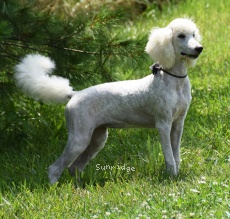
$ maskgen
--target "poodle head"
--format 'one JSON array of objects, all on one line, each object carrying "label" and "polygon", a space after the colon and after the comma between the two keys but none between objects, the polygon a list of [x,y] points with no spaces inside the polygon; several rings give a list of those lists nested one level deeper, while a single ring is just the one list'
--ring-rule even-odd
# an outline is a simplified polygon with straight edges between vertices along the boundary
[{"label": "poodle head", "polygon": [[170,23],[167,27],[163,28],[157,28],[153,29],[151,33],[147,44],[145,50],[150,56],[153,60],[159,63],[165,69],[169,69],[175,64],[176,60],[185,60],[189,66],[195,66],[197,58],[202,51],[203,47],[199,42],[201,41],[201,37],[197,28],[195,24],[192,20],[183,18],[177,18]]}]

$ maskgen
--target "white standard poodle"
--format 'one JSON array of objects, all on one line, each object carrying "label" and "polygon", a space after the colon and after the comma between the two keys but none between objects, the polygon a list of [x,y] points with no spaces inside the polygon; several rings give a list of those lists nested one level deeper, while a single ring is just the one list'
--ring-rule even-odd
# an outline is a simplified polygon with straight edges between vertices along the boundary
[{"label": "white standard poodle", "polygon": [[138,127],[157,128],[159,133],[167,170],[171,175],[177,175],[179,171],[180,161],[180,143],[183,130],[184,121],[191,101],[191,92],[189,79],[187,75],[187,69],[194,66],[198,57],[203,49],[202,45],[199,43],[201,39],[199,32],[195,24],[191,19],[179,18],[174,20],[166,27],[153,29],[150,35],[145,50],[156,63],[151,68],[153,73],[139,80],[132,80],[108,83],[98,85],[79,91],[73,91],[69,84],[69,80],[59,77],[50,75],[51,71],[55,66],[53,62],[48,58],[38,54],[28,55],[15,67],[16,71],[15,76],[17,85],[27,94],[37,100],[40,100],[46,103],[57,103],[68,102],[66,107],[65,114],[68,131],[68,142],[62,154],[49,168],[49,175],[50,183],[56,183],[64,169],[68,167],[70,174],[75,175],[76,167],[81,173],[90,160],[94,158],[99,151],[104,147],[108,136],[108,128],[121,128]]}]

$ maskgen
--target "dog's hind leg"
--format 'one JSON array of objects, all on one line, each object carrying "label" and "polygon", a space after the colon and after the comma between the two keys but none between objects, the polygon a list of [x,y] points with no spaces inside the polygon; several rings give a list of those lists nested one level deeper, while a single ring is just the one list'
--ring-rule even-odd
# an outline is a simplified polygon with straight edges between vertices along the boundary
[{"label": "dog's hind leg", "polygon": [[[68,141],[66,146],[62,154],[49,168],[49,179],[51,184],[57,182],[57,181],[64,169],[74,162],[75,159],[82,154],[90,143],[94,129],[95,129],[88,115],[82,113],[81,108],[77,110],[74,104],[70,102],[69,101],[69,105],[67,105],[65,113],[67,126],[68,130]],[[77,118],[79,114],[79,119],[77,119]]]},{"label": "dog's hind leg", "polygon": [[[97,123],[94,118],[96,117],[94,109],[86,110],[90,100],[86,101],[82,101],[81,94],[74,96],[68,103],[66,107],[65,112],[66,123],[68,131],[68,141],[66,146],[62,154],[49,168],[49,179],[51,184],[56,183],[64,169],[72,165],[72,169],[74,169],[74,162],[86,149],[89,145],[92,140],[97,138],[92,135],[97,136],[94,133],[100,134],[100,131],[105,136],[102,142],[106,140],[107,136],[107,128],[102,129],[98,129],[98,131],[95,131]],[[81,162],[76,162],[79,166]]]},{"label": "dog's hind leg", "polygon": [[74,136],[71,134],[69,134],[69,138],[66,146],[62,154],[49,168],[49,179],[51,184],[56,183],[59,178],[61,174],[64,170],[67,167],[81,154],[82,154],[89,144],[91,137],[92,136],[88,133],[87,135],[80,135],[80,133],[75,136]]},{"label": "dog's hind leg", "polygon": [[106,142],[108,135],[108,129],[105,127],[99,127],[94,130],[90,143],[83,153],[70,165],[68,169],[70,174],[75,177],[75,173],[77,167],[80,173],[81,172],[82,172],[90,160],[93,159],[104,146]]}]

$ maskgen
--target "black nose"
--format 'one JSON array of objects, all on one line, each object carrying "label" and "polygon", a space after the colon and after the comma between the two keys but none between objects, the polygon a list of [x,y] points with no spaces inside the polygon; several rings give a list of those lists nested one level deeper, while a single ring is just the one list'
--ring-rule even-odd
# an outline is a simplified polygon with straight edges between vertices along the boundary
[{"label": "black nose", "polygon": [[199,53],[201,53],[203,49],[203,47],[201,46],[199,47],[195,47],[195,51]]}]

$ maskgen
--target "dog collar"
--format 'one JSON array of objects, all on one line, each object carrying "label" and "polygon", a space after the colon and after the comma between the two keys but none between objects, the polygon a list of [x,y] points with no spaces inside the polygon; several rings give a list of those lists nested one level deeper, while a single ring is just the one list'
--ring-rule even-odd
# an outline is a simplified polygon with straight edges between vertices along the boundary
[{"label": "dog collar", "polygon": [[158,70],[161,70],[166,73],[174,77],[179,78],[183,78],[187,77],[187,73],[185,76],[178,76],[171,73],[165,70],[157,63],[156,63],[150,66],[151,71],[152,69],[152,74],[155,75],[158,73]]}]

